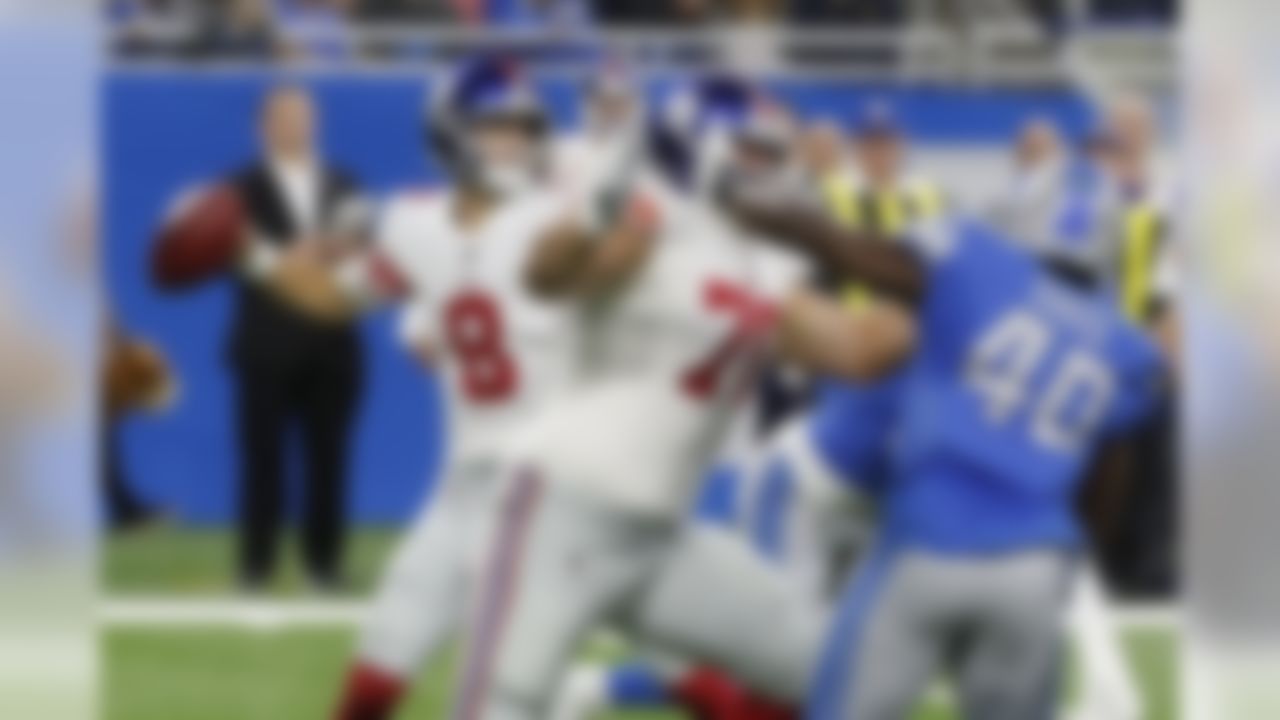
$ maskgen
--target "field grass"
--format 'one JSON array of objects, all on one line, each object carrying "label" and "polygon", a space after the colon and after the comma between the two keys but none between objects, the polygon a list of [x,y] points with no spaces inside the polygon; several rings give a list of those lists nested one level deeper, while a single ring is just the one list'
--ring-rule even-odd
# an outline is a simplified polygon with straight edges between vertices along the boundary
[{"label": "field grass", "polygon": [[[105,720],[319,720],[329,717],[343,678],[352,638],[351,631],[343,629],[299,629],[265,633],[215,629],[111,630],[105,635]],[[400,717],[422,719],[447,717],[451,661],[444,667],[431,668],[417,684]],[[636,720],[666,718],[665,714],[631,714],[624,716]]]},{"label": "field grass", "polygon": [[[186,528],[162,525],[107,539],[101,560],[102,585],[109,594],[155,594],[173,596],[202,596],[226,594],[234,591],[234,568],[235,548],[233,535],[226,530]],[[350,595],[363,596],[374,586],[387,556],[401,531],[389,528],[362,528],[352,534],[347,551],[347,577]],[[288,539],[281,545],[280,570],[271,591],[278,596],[298,595],[307,591],[295,543]]]},{"label": "field grass", "polygon": [[[350,630],[339,628],[303,628],[264,632],[223,628],[133,628],[108,629],[103,640],[105,720],[317,720],[328,717],[342,680],[352,638]],[[1169,636],[1147,631],[1129,634],[1128,643],[1139,668],[1151,706],[1150,720],[1175,720],[1170,698],[1176,679],[1172,662],[1174,643]],[[418,683],[401,717],[425,720],[446,717],[450,667],[431,668]],[[603,720],[675,720],[670,713],[632,713],[612,713]],[[922,708],[914,720],[942,720],[954,716],[944,705],[934,703]]]},{"label": "field grass", "polygon": [[[154,626],[129,624],[108,627],[103,634],[103,720],[320,720],[327,717],[341,684],[352,641],[352,629],[338,625],[276,628],[271,630],[233,626]],[[229,535],[222,531],[158,528],[109,541],[102,564],[104,587],[117,596],[205,597],[233,592],[233,546]],[[1143,629],[1129,632],[1126,640],[1149,703],[1149,720],[1175,720],[1174,691],[1177,686],[1176,639],[1165,630]],[[353,536],[349,557],[350,594],[362,597],[372,586],[397,534],[393,530],[363,530]],[[445,717],[451,663],[425,671],[401,717],[422,720]],[[286,552],[280,578],[271,591],[278,597],[292,597],[306,593],[294,552]],[[914,720],[941,720],[955,716],[946,708],[936,704],[923,708]],[[606,720],[671,720],[673,716],[657,712],[610,715]]]}]

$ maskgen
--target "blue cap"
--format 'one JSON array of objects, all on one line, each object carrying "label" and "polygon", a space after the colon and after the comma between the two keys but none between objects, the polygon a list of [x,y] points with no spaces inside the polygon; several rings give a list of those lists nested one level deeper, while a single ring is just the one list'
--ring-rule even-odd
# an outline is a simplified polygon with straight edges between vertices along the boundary
[{"label": "blue cap", "polygon": [[889,105],[883,102],[874,102],[865,109],[855,129],[857,137],[866,139],[893,138],[901,135],[901,128],[893,111]]}]

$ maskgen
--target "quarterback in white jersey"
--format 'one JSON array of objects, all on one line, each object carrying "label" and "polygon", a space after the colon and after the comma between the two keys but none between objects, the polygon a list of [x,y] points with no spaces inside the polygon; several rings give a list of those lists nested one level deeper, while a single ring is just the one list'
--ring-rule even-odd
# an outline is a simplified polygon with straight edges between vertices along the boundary
[{"label": "quarterback in white jersey", "polygon": [[541,186],[545,128],[540,106],[507,66],[482,61],[464,73],[433,111],[430,129],[439,151],[454,169],[455,189],[405,195],[390,202],[378,233],[375,257],[359,268],[367,278],[392,275],[406,300],[400,335],[438,371],[446,398],[447,448],[442,474],[431,499],[398,548],[375,595],[358,642],[358,657],[336,715],[339,720],[373,720],[390,717],[408,682],[464,627],[479,540],[487,536],[499,490],[498,459],[507,439],[565,386],[572,373],[575,355],[566,309],[532,296],[523,279],[524,267],[541,229],[549,225],[561,203]]},{"label": "quarterback in white jersey", "polygon": [[[784,116],[767,111],[750,89],[730,80],[707,80],[678,95],[649,133],[651,164],[661,172],[636,184],[625,203],[588,203],[582,217],[556,226],[540,244],[529,271],[531,285],[543,295],[574,300],[584,354],[582,378],[543,410],[514,444],[502,522],[494,534],[457,700],[461,720],[521,720],[542,717],[583,634],[606,622],[686,657],[714,664],[780,701],[796,701],[807,688],[826,614],[730,533],[686,528],[688,502],[759,362],[773,351],[818,370],[858,377],[878,374],[896,355],[864,352],[857,335],[882,330],[883,319],[876,311],[854,315],[803,289],[804,271],[800,261],[743,237],[713,205],[712,190],[722,181],[774,181],[784,168],[791,142]],[[618,223],[600,222],[599,207],[624,206]]]}]

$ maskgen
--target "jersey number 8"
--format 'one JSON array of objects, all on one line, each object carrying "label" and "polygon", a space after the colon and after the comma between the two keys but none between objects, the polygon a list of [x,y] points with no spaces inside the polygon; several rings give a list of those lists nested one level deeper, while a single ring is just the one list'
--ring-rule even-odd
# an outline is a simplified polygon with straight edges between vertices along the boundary
[{"label": "jersey number 8", "polygon": [[1037,445],[1053,451],[1068,452],[1081,449],[1096,430],[1115,391],[1113,374],[1094,354],[1078,347],[1057,356],[1051,356],[1052,332],[1046,323],[1027,311],[1014,311],[1004,316],[983,334],[969,358],[966,370],[966,382],[981,396],[988,419],[997,424],[1006,424],[1018,413],[1027,411],[1031,438]]},{"label": "jersey number 8", "polygon": [[489,294],[476,290],[465,290],[453,296],[445,308],[446,331],[450,346],[459,358],[465,395],[472,401],[478,403],[494,403],[504,401],[516,391],[519,379],[518,368],[504,341],[504,325],[499,306]]}]

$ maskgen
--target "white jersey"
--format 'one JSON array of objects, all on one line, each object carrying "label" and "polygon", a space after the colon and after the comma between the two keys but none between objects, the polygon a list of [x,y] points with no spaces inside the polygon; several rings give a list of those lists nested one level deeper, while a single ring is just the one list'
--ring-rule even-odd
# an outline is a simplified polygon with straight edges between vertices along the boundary
[{"label": "white jersey", "polygon": [[414,345],[429,343],[437,355],[446,402],[449,441],[447,458],[454,464],[496,457],[511,430],[527,420],[547,399],[560,392],[571,375],[575,356],[566,309],[542,302],[527,291],[523,278],[526,261],[539,233],[552,222],[557,205],[549,195],[535,192],[503,203],[473,229],[460,227],[454,217],[453,192],[411,194],[392,201],[379,235],[380,252],[407,287],[408,300],[401,322],[401,338]]},{"label": "white jersey", "polygon": [[578,324],[584,351],[583,378],[545,410],[517,443],[518,459],[559,481],[634,511],[666,515],[683,514],[708,462],[719,448],[736,405],[748,395],[768,344],[778,300],[804,278],[804,263],[780,250],[744,239],[712,210],[676,199],[655,186],[661,228],[645,267],[616,295],[603,304],[580,308]]}]

